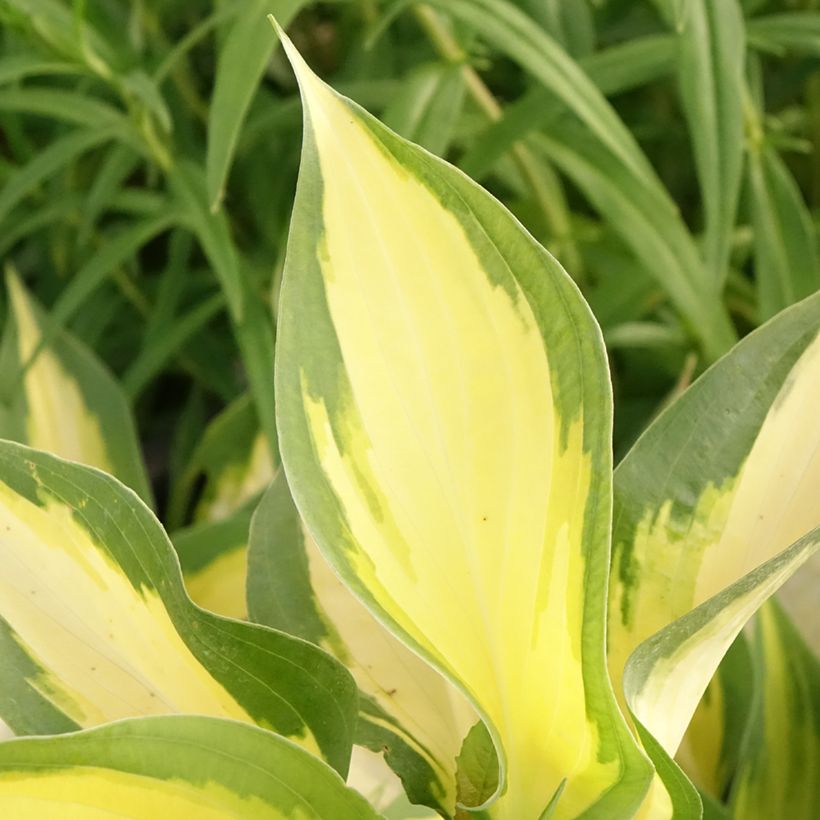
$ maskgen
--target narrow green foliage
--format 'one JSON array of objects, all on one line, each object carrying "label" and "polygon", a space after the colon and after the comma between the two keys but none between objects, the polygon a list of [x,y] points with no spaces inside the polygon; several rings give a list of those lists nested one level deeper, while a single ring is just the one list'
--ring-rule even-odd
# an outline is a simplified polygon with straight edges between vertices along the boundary
[{"label": "narrow green foliage", "polygon": [[140,2],[117,0],[0,0],[0,355],[0,817],[38,820],[46,813],[275,818],[465,820],[735,820],[818,816],[820,752],[816,593],[820,538],[820,250],[820,14],[809,0],[427,0]]}]

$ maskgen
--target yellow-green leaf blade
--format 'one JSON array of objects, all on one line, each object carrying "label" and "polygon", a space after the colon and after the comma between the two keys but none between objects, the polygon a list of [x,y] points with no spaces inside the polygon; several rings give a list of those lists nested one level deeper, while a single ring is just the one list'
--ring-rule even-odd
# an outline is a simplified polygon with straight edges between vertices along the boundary
[{"label": "yellow-green leaf blade", "polygon": [[[721,800],[735,775],[744,731],[748,722],[754,690],[754,677],[751,654],[742,632],[734,641],[709,684],[693,716],[676,756],[677,762],[696,786],[716,800]],[[806,569],[805,565],[795,577],[801,577]]]},{"label": "yellow-green leaf blade", "polygon": [[629,658],[623,676],[623,691],[638,730],[658,773],[644,808],[643,818],[668,817],[699,818],[699,800],[696,790],[670,758],[679,747],[686,724],[694,712],[718,663],[746,623],[766,600],[813,555],[820,549],[820,526],[774,557],[642,643]]},{"label": "yellow-green leaf blade", "polygon": [[740,630],[763,603],[820,548],[820,526],[777,555],[641,644],[629,658],[623,677],[624,692],[633,714],[670,755],[676,752],[682,738],[682,731],[695,709],[720,658],[724,656]]},{"label": "yellow-green leaf blade", "polygon": [[[615,516],[608,633],[608,653],[611,675],[618,688],[628,655],[653,636],[676,631],[695,607],[707,607],[738,584],[746,583],[820,523],[820,514],[812,498],[820,476],[820,433],[810,410],[820,397],[820,296],[816,295],[786,311],[748,337],[707,372],[646,431],[615,472]],[[723,631],[719,640],[692,639],[699,656],[693,664],[679,658],[664,671],[681,693],[674,708],[660,697],[652,705],[647,698],[635,708],[653,760],[663,768],[668,796],[657,781],[652,793],[656,810],[667,810],[669,795],[676,807],[693,799],[695,791],[671,761],[703,691],[738,629],[775,587],[743,607],[736,601],[737,629]]]},{"label": "yellow-green leaf blade", "polygon": [[130,410],[121,389],[111,374],[92,352],[65,330],[59,329],[48,331],[47,317],[27,292],[17,275],[10,270],[6,276],[10,307],[10,321],[5,342],[8,346],[4,364],[7,389],[11,389],[11,412],[15,429],[0,430],[0,435],[17,438],[35,448],[95,467],[115,475],[150,503],[151,493]]},{"label": "yellow-green leaf blade", "polygon": [[399,138],[320,82],[289,45],[306,106],[303,158],[280,306],[276,382],[280,443],[291,489],[312,536],[343,579],[380,619],[464,690],[484,717],[500,751],[507,792],[494,810],[498,816],[539,816],[565,776],[568,781],[555,816],[635,808],[642,792],[647,770],[615,707],[601,661],[603,608],[609,521],[610,397],[600,332],[567,275],[496,202],[454,169]]},{"label": "yellow-green leaf blade", "polygon": [[761,609],[756,623],[754,655],[760,690],[744,745],[744,753],[733,788],[731,801],[735,816],[756,820],[772,817],[787,817],[796,820],[810,820],[820,814],[820,661],[804,643],[784,614],[773,602]]},{"label": "yellow-green leaf blade", "polygon": [[175,716],[133,719],[74,734],[57,737],[14,740],[0,744],[0,815],[18,820],[42,820],[45,816],[73,820],[113,816],[138,820],[154,820],[158,817],[196,818],[200,820],[228,820],[239,817],[278,820],[297,817],[322,818],[326,820],[369,820],[378,816],[357,793],[347,789],[334,771],[299,747],[271,733],[230,721],[203,717]]},{"label": "yellow-green leaf blade", "polygon": [[175,549],[179,557],[187,592],[196,604],[212,612],[231,618],[247,619],[246,594],[248,538],[252,510],[246,507],[220,521],[199,523],[173,534],[172,538]]},{"label": "yellow-green leaf blade", "polygon": [[455,762],[462,740],[477,718],[459,691],[384,628],[338,579],[304,528],[291,498],[284,474],[280,472],[254,513],[248,559],[248,607],[252,620],[309,640],[336,656],[352,673],[360,689],[360,710],[356,743],[384,754],[386,761],[402,779],[411,802],[443,809],[450,817],[455,809]]},{"label": "yellow-green leaf blade", "polygon": [[641,642],[780,552],[820,523],[814,492],[820,479],[820,432],[812,410],[820,399],[820,295],[815,295],[786,311],[747,338],[707,372],[647,430],[616,470],[612,576],[610,581],[609,660],[613,679],[618,681],[629,653]]},{"label": "yellow-green leaf blade", "polygon": [[179,566],[167,537],[149,510],[130,491],[103,473],[9,442],[0,442],[0,555],[5,570],[0,581],[0,638],[4,661],[0,668],[0,716],[19,733],[61,732],[129,717],[184,712],[231,718],[268,727],[325,756],[341,772],[348,767],[356,691],[346,671],[328,655],[302,641],[268,629],[217,617],[193,605],[183,589]]}]

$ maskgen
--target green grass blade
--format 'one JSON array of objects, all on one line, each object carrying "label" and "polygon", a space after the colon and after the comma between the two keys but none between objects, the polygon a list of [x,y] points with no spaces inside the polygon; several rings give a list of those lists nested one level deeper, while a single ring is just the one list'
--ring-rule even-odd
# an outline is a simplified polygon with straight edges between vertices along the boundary
[{"label": "green grass blade", "polygon": [[110,129],[102,128],[90,130],[85,129],[73,131],[53,141],[25,165],[19,168],[8,177],[0,193],[0,224],[6,219],[11,211],[40,184],[70,164],[81,155],[114,138],[115,132]]},{"label": "green grass blade", "polygon": [[697,339],[707,359],[714,359],[731,347],[734,332],[724,307],[714,287],[708,283],[698,252],[691,237],[676,212],[670,209],[671,203],[662,187],[644,184],[626,169],[611,162],[611,158],[601,151],[588,134],[556,121],[532,139],[532,145],[543,150],[561,171],[570,177],[608,221],[640,261],[647,272],[656,277],[658,284],[679,311],[692,338]]},{"label": "green grass blade", "polygon": [[441,156],[445,155],[461,112],[465,89],[460,67],[436,63],[420,65],[412,72],[383,114],[385,124],[396,132]]},{"label": "green grass blade", "polygon": [[54,0],[5,0],[4,5],[11,22],[37,40],[50,51],[63,58],[73,60],[107,79],[113,74],[113,66],[116,62],[116,50],[107,43],[97,30],[65,3]]},{"label": "green grass blade", "polygon": [[112,106],[93,97],[72,91],[44,88],[9,88],[0,91],[0,111],[12,111],[48,117],[57,120],[87,127],[90,123],[96,128],[111,126],[119,127],[125,134],[131,127],[121,112]]},{"label": "green grass blade", "polygon": [[786,165],[773,147],[763,143],[753,147],[750,153],[748,175],[748,190],[754,241],[754,260],[759,309],[762,320],[768,319],[783,309],[820,289],[820,261],[817,253],[815,232],[812,220],[799,188]]},{"label": "green grass blade", "polygon": [[129,226],[105,236],[100,248],[80,267],[69,283],[65,286],[52,309],[52,318],[61,325],[66,325],[86,301],[105,281],[117,268],[128,260],[143,246],[178,222],[179,217],[177,208],[165,207],[159,212],[131,222]]},{"label": "green grass blade", "polygon": [[40,230],[54,223],[63,224],[71,221],[79,211],[83,203],[83,198],[79,195],[65,197],[42,207],[36,207],[28,211],[23,210],[21,206],[16,207],[13,212],[6,220],[0,239],[0,257],[5,256],[14,245]]},{"label": "green grass blade", "polygon": [[90,186],[84,194],[84,204],[76,234],[76,245],[81,248],[87,244],[90,239],[97,220],[119,191],[123,183],[138,165],[140,158],[129,146],[119,144],[112,147],[101,162]]},{"label": "green grass blade", "polygon": [[274,14],[283,26],[287,26],[296,13],[306,4],[307,0],[245,0],[227,34],[218,58],[217,73],[208,118],[208,140],[206,161],[207,191],[209,208],[217,210],[224,195],[224,189],[245,115],[267,64],[277,43],[265,15]]},{"label": "green grass blade", "polygon": [[[605,96],[612,96],[637,88],[671,74],[675,64],[675,43],[672,37],[664,34],[647,36],[610,47],[581,60],[580,65]],[[513,144],[556,116],[557,104],[553,94],[539,85],[529,90],[518,100],[505,107],[501,119],[487,127],[467,150],[459,162],[460,167],[473,178],[481,179]]]},{"label": "green grass blade", "polygon": [[21,53],[3,57],[0,61],[0,84],[16,82],[31,76],[43,76],[47,75],[80,73],[77,66],[71,63],[44,59],[38,55],[27,53]]},{"label": "green grass blade", "polygon": [[812,11],[794,11],[787,13],[778,14],[751,19],[747,24],[749,44],[755,48],[781,56],[788,54],[814,56],[820,55],[820,12]]},{"label": "green grass blade", "polygon": [[133,401],[137,397],[175,354],[213,319],[224,307],[224,296],[220,292],[192,308],[182,316],[175,318],[171,326],[166,328],[163,334],[155,337],[151,343],[143,348],[123,375],[122,384],[125,391]]},{"label": "green grass blade", "polygon": [[707,266],[717,281],[722,283],[725,279],[741,181],[744,149],[743,132],[743,103],[745,56],[745,35],[742,13],[736,0],[722,0],[718,4],[707,0],[690,0],[684,22],[679,32],[678,80],[684,109],[693,146],[696,170],[700,185],[705,228],[704,255]]},{"label": "green grass blade", "polygon": [[593,51],[595,35],[593,14],[588,0],[580,0],[574,3],[567,3],[562,0],[530,0],[526,3],[529,13],[534,17],[539,18],[550,35],[564,47],[568,53],[577,58]]},{"label": "green grass blade", "polygon": [[473,28],[484,38],[528,71],[585,124],[597,140],[637,176],[654,179],[654,173],[645,157],[625,125],[581,68],[564,50],[526,15],[506,0],[437,0],[431,4]]},{"label": "green grass blade", "polygon": [[230,227],[225,213],[214,213],[209,209],[204,179],[200,169],[191,163],[179,163],[171,176],[171,185],[184,212],[223,289],[246,370],[252,394],[256,403],[262,427],[268,439],[274,461],[278,461],[274,400],[269,378],[273,371],[274,351],[273,321],[263,296],[253,288],[248,270],[242,270],[240,259],[230,234]]},{"label": "green grass blade", "polygon": [[178,163],[169,176],[169,184],[180,207],[181,213],[200,243],[225,294],[232,316],[241,321],[244,312],[243,297],[243,288],[240,275],[238,256],[231,237],[229,222],[224,214],[213,214],[208,208],[203,176],[199,168],[191,162]]},{"label": "green grass blade", "polygon": [[[622,212],[625,206],[629,211],[644,210],[647,230],[639,238],[631,227],[624,235],[636,254],[650,261],[647,270],[655,270],[659,281],[687,322],[690,332],[698,339],[707,360],[715,360],[731,346],[735,335],[713,279],[705,270],[693,241],[680,217],[676,206],[665,190],[632,136],[606,100],[578,65],[522,13],[502,0],[448,0],[446,7],[448,13],[476,29],[485,38],[533,74],[578,119],[574,122],[551,118],[549,143],[544,142],[549,159],[568,173],[568,164],[574,167],[574,179],[598,208],[601,204],[614,225],[624,228],[632,217]],[[584,170],[576,160],[580,157],[576,144],[584,142]],[[612,196],[625,200],[613,207]],[[608,189],[603,194],[598,190],[601,183]],[[596,179],[590,185],[592,165]],[[654,243],[651,251],[646,244],[647,239]],[[585,179],[579,183],[579,171]]]}]

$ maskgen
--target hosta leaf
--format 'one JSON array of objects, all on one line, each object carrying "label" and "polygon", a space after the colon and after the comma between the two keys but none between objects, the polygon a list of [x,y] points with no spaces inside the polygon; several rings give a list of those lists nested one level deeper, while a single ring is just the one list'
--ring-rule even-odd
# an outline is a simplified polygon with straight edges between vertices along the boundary
[{"label": "hosta leaf", "polygon": [[[693,817],[691,805],[697,794],[668,757],[676,752],[681,740],[681,727],[694,712],[714,669],[744,625],[767,599],[820,548],[820,527],[817,527],[778,556],[768,561],[641,644],[629,658],[623,676],[624,694],[642,737],[671,798],[672,804],[682,817]],[[664,802],[657,785],[649,798]]]},{"label": "hosta leaf", "polygon": [[820,478],[820,431],[810,410],[820,398],[820,293],[786,311],[739,343],[734,350],[709,370],[646,431],[615,472],[614,552],[609,611],[610,667],[617,681],[627,656],[637,644],[777,554],[820,523],[820,513],[813,497]]},{"label": "hosta leaf", "polygon": [[426,807],[414,805],[408,800],[398,776],[390,769],[382,756],[361,746],[354,746],[347,783],[349,787],[354,789],[363,795],[384,820],[440,820],[441,816],[438,812]]},{"label": "hosta leaf", "polygon": [[186,590],[194,602],[205,609],[227,617],[242,619],[247,619],[246,590],[248,539],[252,511],[250,507],[246,507],[220,521],[199,523],[173,534],[172,540],[181,564]]},{"label": "hosta leaf", "polygon": [[751,820],[779,817],[801,820],[811,820],[820,814],[820,661],[802,641],[795,629],[773,602],[761,609],[756,623],[754,656],[759,676],[760,688],[739,771],[733,787],[732,802],[735,817]]},{"label": "hosta leaf", "polygon": [[307,639],[332,653],[350,669],[360,689],[360,718],[356,742],[385,754],[386,761],[401,776],[412,802],[440,807],[451,815],[455,804],[455,761],[462,739],[477,718],[460,694],[437,672],[408,649],[379,623],[338,579],[306,531],[292,500],[284,474],[280,473],[262,499],[254,515],[248,560],[248,608],[252,620]]},{"label": "hosta leaf", "polygon": [[274,470],[264,435],[260,432],[258,415],[250,396],[244,395],[233,402],[210,422],[192,455],[178,486],[174,488],[173,519],[181,518],[190,501],[190,495],[198,480],[205,480],[194,510],[194,517],[197,522],[218,522],[226,519],[260,496],[274,477]]},{"label": "hosta leaf", "polygon": [[5,568],[0,584],[0,637],[4,659],[0,671],[0,716],[19,733],[57,733],[132,716],[188,712],[258,723],[323,754],[340,771],[347,769],[356,692],[347,673],[332,658],[301,640],[267,629],[217,617],[194,606],[183,590],[179,567],[168,538],[154,517],[135,495],[106,474],[9,442],[0,442],[0,557]]},{"label": "hosta leaf", "polygon": [[565,776],[568,780],[555,816],[573,816],[587,809],[609,817],[637,806],[648,771],[613,702],[603,663],[604,590],[608,547],[611,401],[605,355],[597,326],[568,276],[497,202],[452,167],[401,139],[315,77],[286,41],[302,90],[305,109],[305,143],[280,304],[276,381],[280,443],[289,483],[309,531],[337,572],[376,616],[466,693],[484,718],[499,753],[506,792],[493,811],[500,817],[538,817]]},{"label": "hosta leaf", "polygon": [[740,186],[744,148],[743,133],[743,106],[745,54],[743,15],[736,0],[725,0],[715,3],[710,0],[687,0],[685,12],[679,31],[678,73],[682,99],[694,150],[695,165],[701,189],[705,225],[704,256],[708,266],[718,281],[724,281]]},{"label": "hosta leaf", "polygon": [[[705,374],[646,431],[615,473],[615,517],[609,619],[609,664],[614,681],[620,680],[627,657],[637,645],[668,625],[670,631],[683,629],[674,622],[698,605],[708,608],[716,594],[725,595],[730,584],[752,583],[746,573],[756,572],[820,523],[820,514],[813,498],[820,476],[820,433],[810,410],[820,398],[820,293],[785,312],[746,339]],[[653,707],[637,706],[641,720],[668,755],[674,754],[702,692],[734,635],[723,625],[720,640],[691,638],[699,654],[697,663],[661,667],[674,685],[686,692],[673,710],[659,700]],[[763,600],[738,586],[740,598],[725,599],[726,612],[714,614],[716,625],[736,609],[737,629]]]},{"label": "hosta leaf", "polygon": [[[751,655],[742,632],[734,641],[706,689],[695,712],[676,756],[676,760],[699,789],[719,800],[726,793],[736,770],[744,732],[748,723],[754,689],[754,678]],[[805,570],[804,566],[796,577],[801,577]]]},{"label": "hosta leaf", "polygon": [[14,740],[0,744],[0,815],[18,820],[41,820],[45,817],[79,820],[100,816],[152,820],[158,817],[195,818],[199,820],[229,820],[240,817],[270,820],[307,816],[327,820],[374,820],[378,816],[358,794],[346,788],[337,774],[318,759],[288,741],[269,732],[235,722],[204,717],[170,716],[126,720],[91,730],[58,737]]},{"label": "hosta leaf", "polygon": [[50,334],[48,346],[40,350],[48,323],[47,317],[26,291],[16,274],[9,272],[6,278],[10,309],[10,317],[4,340],[6,346],[4,368],[5,393],[12,392],[2,398],[12,405],[7,423],[0,428],[0,435],[17,439],[37,449],[46,450],[62,457],[99,468],[116,476],[150,504],[151,494],[140,452],[133,420],[123,393],[111,374],[92,352],[65,330],[56,330]]},{"label": "hosta leaf", "polygon": [[818,588],[820,590],[820,556],[814,556],[799,573],[785,584],[778,596],[778,602],[785,610],[792,623],[814,654],[820,657],[820,610],[817,605]]}]

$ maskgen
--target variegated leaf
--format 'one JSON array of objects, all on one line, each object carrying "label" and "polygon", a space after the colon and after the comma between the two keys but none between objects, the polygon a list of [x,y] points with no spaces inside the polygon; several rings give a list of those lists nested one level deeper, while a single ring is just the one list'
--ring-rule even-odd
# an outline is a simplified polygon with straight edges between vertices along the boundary
[{"label": "variegated leaf", "polygon": [[271,728],[323,756],[341,772],[347,771],[356,705],[355,686],[344,668],[324,652],[299,639],[265,628],[218,617],[196,607],[184,592],[177,558],[160,524],[132,492],[106,474],[9,442],[0,441],[0,559],[4,568],[0,581],[0,642],[4,661],[0,666],[0,716],[20,734],[63,732],[128,717],[183,712],[230,718]]},{"label": "variegated leaf", "polygon": [[17,275],[9,270],[6,278],[10,309],[9,321],[4,339],[2,374],[4,381],[4,399],[11,405],[5,413],[0,412],[0,436],[15,439],[41,450],[99,468],[116,476],[150,503],[151,493],[138,443],[133,420],[125,396],[112,375],[90,350],[66,331],[52,326],[47,316],[28,293]]},{"label": "variegated leaf", "polygon": [[813,820],[820,815],[820,663],[776,604],[770,603],[762,609],[756,622],[754,652],[760,689],[745,741],[741,765],[733,785],[731,801],[735,817],[747,820],[781,817],[791,820]]},{"label": "variegated leaf", "polygon": [[[813,411],[820,401],[820,297],[819,293],[783,313],[737,345],[735,349],[711,368],[646,431],[615,472],[615,515],[609,619],[609,662],[614,681],[620,679],[626,659],[637,645],[779,553],[820,523],[820,509],[816,502],[816,489],[820,484],[820,430]],[[666,715],[676,747],[691,715]]]},{"label": "variegated leaf", "polygon": [[[742,632],[735,640],[709,683],[693,716],[676,756],[676,761],[696,786],[719,801],[723,798],[736,771],[743,735],[749,719],[754,689],[754,679],[751,654]],[[796,577],[800,577],[805,571],[804,566]]]},{"label": "variegated leaf", "polygon": [[655,765],[663,785],[656,778],[641,816],[646,818],[697,817],[697,794],[689,781],[669,758],[676,752],[681,740],[679,727],[691,718],[715,668],[745,624],[771,595],[820,548],[820,526],[774,557],[642,643],[629,658],[623,677],[623,691],[639,732]]},{"label": "variegated leaf", "polygon": [[194,511],[194,519],[198,522],[216,522],[225,520],[249,503],[254,502],[267,487],[274,476],[275,471],[265,437],[260,428],[257,412],[250,396],[246,394],[234,401],[210,422],[201,440],[191,456],[185,470],[173,492],[171,518],[179,525],[190,502],[190,497],[197,481],[204,478],[204,483]]},{"label": "variegated leaf", "polygon": [[284,474],[280,473],[260,502],[253,519],[248,565],[248,606],[252,620],[310,640],[330,652],[350,669],[360,689],[360,716],[356,742],[384,754],[386,760],[401,777],[411,801],[441,809],[450,816],[455,812],[456,757],[464,737],[477,718],[460,692],[386,630],[338,579],[304,528],[292,500]]},{"label": "variegated leaf", "polygon": [[[667,627],[674,630],[677,620],[768,563],[820,523],[815,491],[820,481],[820,433],[812,409],[820,400],[820,293],[786,311],[747,338],[708,371],[644,433],[615,473],[615,517],[609,617],[609,664],[614,682],[619,683],[627,657],[644,641]],[[697,663],[678,667],[671,662],[655,670],[653,686],[676,686],[682,693],[673,710],[662,698],[636,706],[641,721],[665,755],[674,755],[702,693],[734,636],[723,624],[720,640],[702,640]],[[747,618],[783,580],[784,576],[739,611]],[[693,789],[682,780],[680,794]]]},{"label": "variegated leaf", "polygon": [[21,739],[0,744],[0,816],[22,820],[86,820],[108,817],[154,820],[161,818],[208,820],[315,818],[319,820],[375,820],[379,816],[326,765],[296,745],[269,732],[235,722],[204,717],[168,716],[127,720],[73,734],[47,738]]},{"label": "variegated leaf", "polygon": [[223,520],[216,522],[201,522],[172,534],[172,540],[181,564],[186,590],[194,602],[205,609],[227,617],[242,619],[247,619],[246,590],[248,554],[248,541],[252,507],[246,506]]},{"label": "variegated leaf", "polygon": [[606,817],[629,812],[639,805],[650,771],[617,709],[604,667],[604,612],[610,523],[611,405],[606,359],[597,325],[570,278],[498,203],[458,171],[397,136],[320,81],[285,40],[306,107],[303,156],[280,304],[277,346],[276,391],[281,454],[295,500],[313,538],[343,580],[382,622],[462,689],[487,723],[500,757],[502,797],[491,807],[495,817],[538,817],[566,778],[555,817],[572,817],[586,810]]}]

